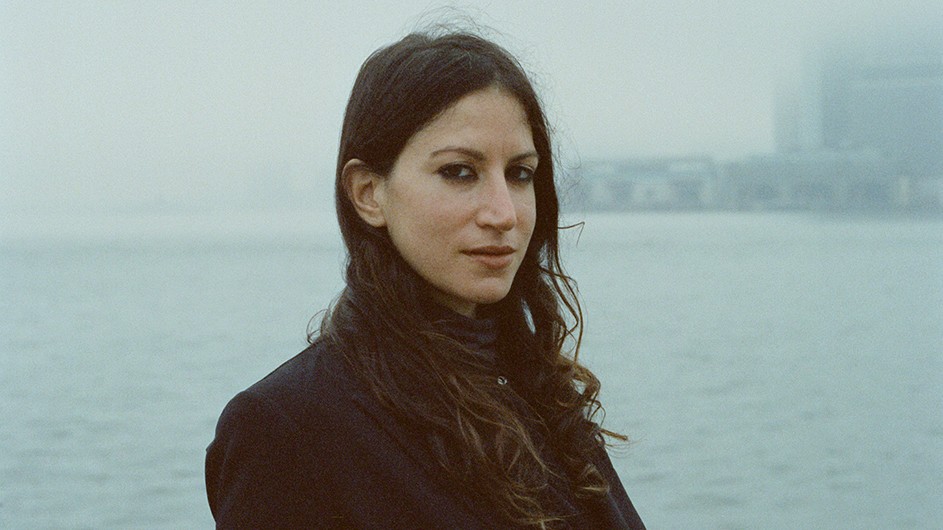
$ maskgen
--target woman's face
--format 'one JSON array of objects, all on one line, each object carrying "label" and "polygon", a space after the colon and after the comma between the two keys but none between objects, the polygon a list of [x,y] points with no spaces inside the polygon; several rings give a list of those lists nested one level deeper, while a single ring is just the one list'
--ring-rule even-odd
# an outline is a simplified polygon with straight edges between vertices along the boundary
[{"label": "woman's face", "polygon": [[501,88],[489,87],[465,96],[414,135],[399,155],[388,177],[378,183],[374,195],[393,243],[408,264],[432,286],[435,300],[466,316],[473,316],[478,305],[498,302],[506,296],[527,249],[535,226],[536,210],[533,176],[539,161],[525,111],[516,98]]}]

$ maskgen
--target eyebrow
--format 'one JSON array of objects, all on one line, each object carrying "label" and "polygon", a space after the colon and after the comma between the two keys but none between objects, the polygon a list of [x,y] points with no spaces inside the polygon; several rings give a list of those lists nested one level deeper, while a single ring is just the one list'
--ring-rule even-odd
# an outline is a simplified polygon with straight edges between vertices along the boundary
[{"label": "eyebrow", "polygon": [[[430,156],[434,157],[444,153],[455,152],[465,155],[477,161],[482,161],[486,159],[486,157],[484,153],[478,150],[469,148],[454,146],[444,147],[433,152]],[[539,154],[535,151],[528,151],[514,156],[510,160],[511,163],[533,157],[539,159]]]}]

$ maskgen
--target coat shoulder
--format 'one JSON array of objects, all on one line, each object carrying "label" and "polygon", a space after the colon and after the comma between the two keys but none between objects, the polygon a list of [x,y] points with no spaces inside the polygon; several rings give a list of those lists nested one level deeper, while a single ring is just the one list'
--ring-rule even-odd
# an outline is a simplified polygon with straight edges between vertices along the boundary
[{"label": "coat shoulder", "polygon": [[230,404],[237,403],[242,400],[256,400],[264,403],[276,414],[283,416],[282,420],[297,428],[302,425],[310,426],[315,419],[341,418],[349,414],[353,406],[353,397],[363,393],[345,366],[341,355],[331,350],[324,341],[319,340],[281,365],[266,376],[236,396]]}]

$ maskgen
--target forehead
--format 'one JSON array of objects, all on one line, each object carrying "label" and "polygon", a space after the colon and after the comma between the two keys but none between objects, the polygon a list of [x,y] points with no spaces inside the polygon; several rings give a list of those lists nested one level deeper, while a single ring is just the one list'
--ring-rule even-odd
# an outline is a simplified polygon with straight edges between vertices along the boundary
[{"label": "forehead", "polygon": [[531,127],[524,108],[516,97],[503,88],[493,86],[465,95],[437,116],[416,133],[407,144],[430,144],[456,142],[469,142],[493,144],[507,144],[508,147],[533,149],[533,141]]}]

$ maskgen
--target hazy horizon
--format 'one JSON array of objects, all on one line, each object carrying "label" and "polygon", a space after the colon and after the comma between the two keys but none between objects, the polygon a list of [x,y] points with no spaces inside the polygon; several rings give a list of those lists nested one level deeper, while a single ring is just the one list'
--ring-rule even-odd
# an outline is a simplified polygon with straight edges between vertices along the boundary
[{"label": "hazy horizon", "polygon": [[329,10],[311,3],[246,4],[166,2],[102,3],[5,2],[0,9],[0,205],[6,217],[77,212],[132,212],[169,209],[264,208],[272,205],[330,207],[334,157],[344,105],[359,65],[373,50],[430,21],[449,19],[459,12],[498,32],[496,38],[518,56],[536,79],[556,131],[556,142],[565,165],[596,158],[703,155],[726,159],[773,151],[773,108],[777,84],[798,68],[803,54],[824,35],[853,39],[900,31],[929,34],[943,25],[943,2],[925,1],[899,7],[888,1],[864,6],[851,1],[807,2],[795,0],[764,7],[744,0],[712,5],[691,1],[650,3],[595,2],[590,10],[556,2],[471,2],[454,11],[435,10],[436,3],[409,1],[390,8],[378,2],[334,5]]}]

